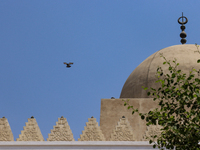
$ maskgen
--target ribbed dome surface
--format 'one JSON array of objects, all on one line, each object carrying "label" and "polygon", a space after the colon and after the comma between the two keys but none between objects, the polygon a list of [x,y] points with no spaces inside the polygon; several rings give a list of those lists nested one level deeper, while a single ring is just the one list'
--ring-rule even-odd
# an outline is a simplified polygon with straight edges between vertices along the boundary
[{"label": "ribbed dome surface", "polygon": [[149,87],[158,88],[159,84],[154,82],[157,80],[156,75],[157,70],[158,66],[160,66],[165,70],[167,70],[168,65],[163,65],[164,59],[160,57],[160,53],[164,53],[162,54],[169,60],[173,61],[175,57],[176,58],[178,63],[180,63],[179,68],[180,69],[186,73],[189,73],[193,67],[196,69],[200,69],[200,64],[197,63],[197,60],[200,59],[200,54],[193,51],[197,51],[197,47],[195,45],[189,44],[186,44],[182,45],[177,45],[165,48],[158,51],[150,56],[139,65],[130,75],[126,81],[122,89],[121,93],[120,98],[147,98],[147,92],[141,88],[143,87],[142,86],[151,88]]}]

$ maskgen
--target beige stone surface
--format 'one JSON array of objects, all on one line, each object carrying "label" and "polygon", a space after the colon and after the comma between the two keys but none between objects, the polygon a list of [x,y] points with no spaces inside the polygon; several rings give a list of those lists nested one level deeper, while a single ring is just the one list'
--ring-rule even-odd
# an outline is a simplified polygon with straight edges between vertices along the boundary
[{"label": "beige stone surface", "polygon": [[35,118],[31,117],[32,118],[28,118],[28,122],[26,122],[26,126],[23,127],[24,130],[22,130],[20,136],[19,134],[19,138],[17,138],[17,141],[44,141],[44,139],[42,135],[39,127],[37,123]]},{"label": "beige stone surface", "polygon": [[4,118],[0,118],[0,141],[14,141],[13,135],[9,124],[7,118],[3,117]]},{"label": "beige stone surface", "polygon": [[147,91],[143,90],[141,86],[148,87],[158,88],[159,84],[155,83],[157,79],[155,75],[156,75],[157,69],[158,66],[162,67],[166,72],[168,65],[163,65],[164,59],[160,57],[160,53],[164,53],[163,54],[167,59],[173,61],[175,57],[180,64],[178,68],[182,70],[183,72],[188,73],[190,72],[193,67],[197,69],[200,69],[200,67],[197,61],[200,57],[200,54],[196,52],[196,53],[193,51],[197,51],[197,47],[195,45],[189,44],[184,44],[182,45],[177,45],[168,47],[160,50],[150,56],[141,63],[130,75],[126,81],[122,89],[121,93],[120,98],[148,98],[147,93]]},{"label": "beige stone surface", "polygon": [[153,125],[147,126],[147,129],[143,138],[145,142],[147,140],[148,142],[150,138],[152,141],[156,141],[158,139],[153,137],[156,135],[157,135],[158,138],[160,134],[161,135],[162,130],[161,132],[162,127],[163,126],[161,126],[157,124],[158,125]]},{"label": "beige stone surface", "polygon": [[97,123],[96,118],[91,117],[91,118],[88,119],[88,122],[86,122],[86,126],[84,127],[84,131],[82,131],[82,135],[81,133],[79,140],[78,138],[78,141],[105,141],[105,139],[104,135],[103,135],[101,130]]},{"label": "beige stone surface", "polygon": [[126,116],[122,116],[122,117],[117,124],[115,128],[111,134],[110,141],[134,141],[136,140],[134,136],[132,127],[131,127],[129,122],[127,118],[124,117]]},{"label": "beige stone surface", "polygon": [[69,125],[68,124],[67,120],[65,119],[67,118],[62,117],[60,118],[58,118],[58,122],[56,122],[56,126],[53,126],[53,131],[52,129],[50,134],[48,134],[47,142],[48,141],[74,141],[73,135]]},{"label": "beige stone surface", "polygon": [[[123,103],[122,99],[102,99],[101,102],[100,124],[101,129],[105,137],[106,141],[108,141],[110,140],[110,136],[113,130],[116,126],[119,120],[124,116],[127,118],[133,130],[133,132],[136,141],[140,141],[143,140],[143,137],[146,131],[146,123],[143,119],[142,121],[140,117],[137,112],[133,115],[132,116],[132,111],[127,109],[128,108],[124,106],[124,101]],[[140,112],[147,112],[158,106],[156,102],[151,98],[130,98],[129,101],[130,105],[134,106],[134,108],[138,108]]]}]

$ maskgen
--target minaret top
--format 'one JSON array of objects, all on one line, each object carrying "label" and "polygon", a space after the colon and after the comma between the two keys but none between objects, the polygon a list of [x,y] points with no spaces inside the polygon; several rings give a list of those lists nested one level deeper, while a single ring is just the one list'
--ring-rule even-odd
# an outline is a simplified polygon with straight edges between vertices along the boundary
[{"label": "minaret top", "polygon": [[[182,44],[185,44],[187,40],[185,39],[187,37],[187,35],[184,30],[185,30],[185,27],[184,24],[186,24],[188,22],[188,19],[185,16],[183,16],[183,12],[182,12],[182,16],[178,18],[178,23],[181,24],[181,27],[180,28],[181,28],[182,32],[180,33],[180,37],[182,38],[181,41]],[[182,20],[181,20],[182,19]],[[181,20],[181,21],[180,20]]]}]

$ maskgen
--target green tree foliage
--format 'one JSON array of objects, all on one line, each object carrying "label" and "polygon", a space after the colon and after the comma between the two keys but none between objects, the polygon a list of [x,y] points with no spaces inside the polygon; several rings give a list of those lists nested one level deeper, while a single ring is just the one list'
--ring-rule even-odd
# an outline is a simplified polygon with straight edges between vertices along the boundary
[{"label": "green tree foliage", "polygon": [[[178,69],[179,64],[176,59],[172,61],[168,60],[161,54],[161,56],[164,60],[163,64],[168,66],[167,72],[164,72],[162,68],[158,66],[157,73],[158,80],[156,82],[161,85],[158,89],[150,88],[143,88],[148,91],[148,95],[152,97],[154,101],[157,101],[159,106],[155,109],[146,113],[141,113],[136,109],[129,105],[127,101],[123,104],[129,108],[127,109],[132,109],[132,114],[138,112],[142,119],[146,121],[146,126],[154,125],[158,124],[158,125],[162,126],[161,133],[160,135],[154,135],[153,137],[149,137],[149,142],[152,143],[154,148],[164,149],[189,150],[200,150],[200,145],[198,144],[200,140],[200,80],[197,76],[197,71],[193,68],[191,68],[191,71],[187,74]],[[200,60],[196,60],[199,64]]]}]

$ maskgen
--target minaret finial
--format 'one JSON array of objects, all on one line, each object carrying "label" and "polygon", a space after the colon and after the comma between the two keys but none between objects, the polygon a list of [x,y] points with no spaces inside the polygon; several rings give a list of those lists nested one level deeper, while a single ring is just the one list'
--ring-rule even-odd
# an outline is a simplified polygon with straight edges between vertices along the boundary
[{"label": "minaret finial", "polygon": [[[181,24],[181,27],[180,27],[182,31],[180,34],[181,39],[182,37],[181,42],[183,44],[185,44],[187,40],[184,38],[188,36],[187,35],[184,30],[185,30],[185,28],[184,23],[185,25],[188,21],[188,20],[184,15],[183,17],[183,13],[182,11],[182,15],[180,18],[179,16],[178,23]],[[179,20],[182,18],[182,21]],[[185,18],[185,22],[184,20]]]}]

